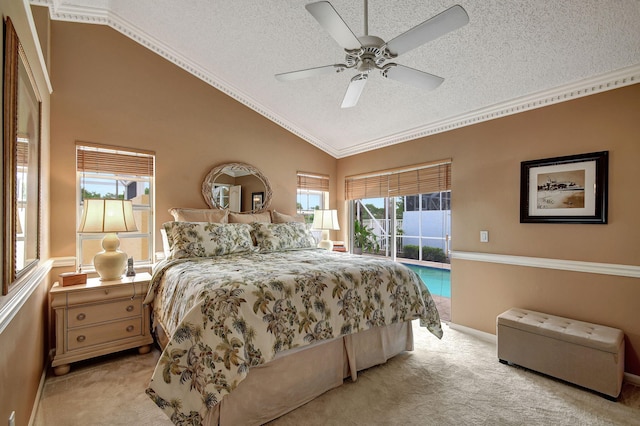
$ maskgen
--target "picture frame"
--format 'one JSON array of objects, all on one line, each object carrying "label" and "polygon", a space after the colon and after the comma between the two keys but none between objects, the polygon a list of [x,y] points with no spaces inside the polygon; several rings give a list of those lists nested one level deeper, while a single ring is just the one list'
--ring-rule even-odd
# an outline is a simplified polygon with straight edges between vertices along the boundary
[{"label": "picture frame", "polygon": [[252,195],[252,211],[257,211],[262,209],[263,208],[264,198],[264,192],[253,192]]},{"label": "picture frame", "polygon": [[587,224],[607,224],[608,194],[608,150],[582,154],[526,161],[521,163],[521,178],[520,223],[564,223]]}]

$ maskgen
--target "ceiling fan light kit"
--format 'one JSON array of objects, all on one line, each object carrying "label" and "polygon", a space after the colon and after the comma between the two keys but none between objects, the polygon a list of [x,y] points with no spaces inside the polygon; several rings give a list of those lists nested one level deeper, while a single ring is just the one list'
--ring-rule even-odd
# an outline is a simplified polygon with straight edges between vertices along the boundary
[{"label": "ceiling fan light kit", "polygon": [[284,73],[274,76],[280,81],[289,81],[353,69],[358,72],[350,82],[341,104],[341,108],[348,108],[356,105],[367,81],[370,72],[376,69],[380,71],[382,76],[425,90],[432,90],[438,87],[445,79],[419,70],[388,61],[394,59],[398,56],[463,26],[469,22],[469,18],[465,10],[460,5],[455,5],[401,34],[387,43],[379,37],[368,35],[368,1],[364,0],[365,34],[357,38],[338,13],[328,1],[321,1],[308,4],[304,7],[346,52],[345,64],[337,64]]}]

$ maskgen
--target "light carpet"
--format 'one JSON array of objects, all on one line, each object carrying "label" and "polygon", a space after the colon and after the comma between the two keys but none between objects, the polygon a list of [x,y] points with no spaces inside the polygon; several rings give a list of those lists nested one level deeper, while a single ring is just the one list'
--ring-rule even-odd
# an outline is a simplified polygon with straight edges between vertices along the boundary
[{"label": "light carpet", "polygon": [[[640,387],[625,383],[619,402],[613,402],[589,391],[519,368],[498,363],[495,345],[444,325],[444,339],[439,340],[414,323],[415,351],[401,354],[382,365],[359,373],[357,381],[345,380],[344,385],[328,392],[296,410],[271,422],[270,426],[307,425],[593,425],[640,425]],[[172,424],[144,393],[159,353],[155,350],[145,355],[129,352],[74,364],[71,373],[65,376],[47,378],[34,425],[168,425]]]}]

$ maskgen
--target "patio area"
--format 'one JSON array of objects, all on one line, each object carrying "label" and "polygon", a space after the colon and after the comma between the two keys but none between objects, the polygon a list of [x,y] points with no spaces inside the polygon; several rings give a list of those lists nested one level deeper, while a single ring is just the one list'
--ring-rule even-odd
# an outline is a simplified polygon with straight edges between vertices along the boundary
[{"label": "patio area", "polygon": [[449,298],[436,295],[431,295],[436,304],[442,322],[449,323],[451,319],[451,299]]}]

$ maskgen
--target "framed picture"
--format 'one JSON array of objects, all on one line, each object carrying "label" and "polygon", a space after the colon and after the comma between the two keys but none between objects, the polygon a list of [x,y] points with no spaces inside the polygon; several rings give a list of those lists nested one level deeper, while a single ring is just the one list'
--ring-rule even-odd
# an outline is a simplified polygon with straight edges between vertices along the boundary
[{"label": "framed picture", "polygon": [[252,210],[254,211],[262,209],[264,198],[264,192],[253,192],[252,195]]},{"label": "framed picture", "polygon": [[597,152],[521,162],[521,180],[520,223],[564,223],[607,224],[608,151]]}]

